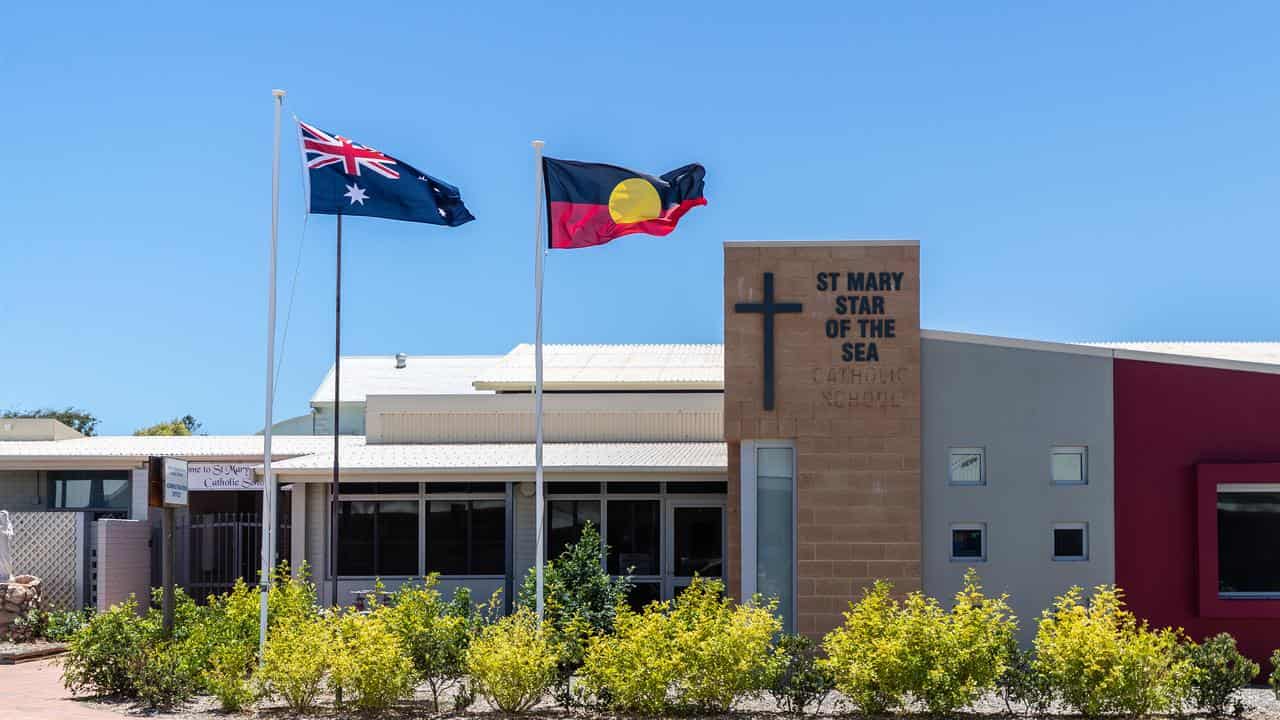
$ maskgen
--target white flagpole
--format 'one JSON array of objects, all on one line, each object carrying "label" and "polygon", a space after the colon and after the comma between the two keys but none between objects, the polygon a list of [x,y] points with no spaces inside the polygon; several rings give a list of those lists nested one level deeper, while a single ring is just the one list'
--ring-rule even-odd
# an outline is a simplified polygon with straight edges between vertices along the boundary
[{"label": "white flagpole", "polygon": [[275,557],[276,492],[271,463],[274,389],[274,352],[276,309],[276,282],[278,235],[280,154],[281,116],[284,90],[275,89],[271,92],[275,101],[272,191],[272,210],[268,276],[266,370],[264,441],[264,476],[262,510],[262,565],[260,578],[259,661],[264,657],[268,618],[268,597]]},{"label": "white flagpole", "polygon": [[544,574],[545,554],[543,456],[543,350],[542,343],[543,273],[546,251],[543,245],[543,231],[546,221],[543,208],[545,194],[542,155],[544,141],[535,140],[531,143],[534,149],[537,172],[537,209],[535,229],[535,375],[534,392],[535,414],[535,472],[536,532],[536,614],[540,626],[544,616]]}]

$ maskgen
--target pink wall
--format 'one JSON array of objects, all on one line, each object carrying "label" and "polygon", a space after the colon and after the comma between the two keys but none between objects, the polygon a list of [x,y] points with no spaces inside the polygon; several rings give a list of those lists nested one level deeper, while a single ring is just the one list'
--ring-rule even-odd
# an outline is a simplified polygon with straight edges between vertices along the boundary
[{"label": "pink wall", "polygon": [[[1197,535],[1216,530],[1216,498],[1202,489],[1215,481],[1216,473],[1246,473],[1254,479],[1276,474],[1272,482],[1280,482],[1280,467],[1253,466],[1222,470],[1221,464],[1280,462],[1280,375],[1116,359],[1114,369],[1116,459],[1115,463],[1116,583],[1125,590],[1132,610],[1155,625],[1181,626],[1197,640],[1223,630],[1234,635],[1244,653],[1263,663],[1280,644],[1280,600],[1217,601],[1216,558],[1200,572],[1203,559]],[[1202,525],[1213,516],[1213,528]],[[1216,554],[1216,535],[1211,541]]]},{"label": "pink wall", "polygon": [[113,520],[98,520],[97,556],[98,560],[97,591],[97,606],[100,611],[127,599],[131,594],[136,597],[140,611],[145,611],[150,601],[151,555],[149,546],[150,536],[150,524],[143,520]]}]

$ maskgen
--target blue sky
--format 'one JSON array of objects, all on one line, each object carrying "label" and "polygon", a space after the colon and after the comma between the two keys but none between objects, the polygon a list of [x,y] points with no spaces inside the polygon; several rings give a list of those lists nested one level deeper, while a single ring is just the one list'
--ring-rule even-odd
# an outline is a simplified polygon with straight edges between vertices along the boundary
[{"label": "blue sky", "polygon": [[[0,198],[0,408],[74,404],[100,415],[102,432],[121,433],[189,411],[213,433],[253,432],[261,426],[273,86],[288,89],[288,112],[396,155],[459,186],[478,221],[456,229],[353,218],[344,229],[344,351],[354,354],[500,353],[532,336],[533,138],[544,138],[549,155],[616,163],[658,173],[695,160],[706,164],[709,206],[695,210],[666,238],[630,236],[598,249],[554,254],[547,264],[547,342],[719,342],[722,338],[722,240],[914,237],[922,242],[925,327],[1048,339],[1277,339],[1280,88],[1280,9],[1274,3],[878,3],[683,3],[305,3],[60,3],[56,11],[25,2],[5,9],[0,59],[0,127],[7,170]],[[285,142],[280,246],[281,325],[301,257],[275,417],[298,415],[332,359],[333,218],[316,216],[304,225],[297,146]]]}]

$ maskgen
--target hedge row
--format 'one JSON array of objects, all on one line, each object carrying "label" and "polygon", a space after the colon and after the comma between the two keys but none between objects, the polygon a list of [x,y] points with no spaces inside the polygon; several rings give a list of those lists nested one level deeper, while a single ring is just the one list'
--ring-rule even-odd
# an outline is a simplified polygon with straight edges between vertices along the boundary
[{"label": "hedge row", "polygon": [[72,636],[63,679],[71,690],[136,697],[152,705],[172,705],[202,692],[214,695],[229,712],[262,698],[277,698],[296,712],[312,709],[327,689],[344,706],[371,712],[402,702],[425,685],[437,711],[446,698],[459,713],[480,697],[505,713],[527,712],[549,694],[561,705],[640,715],[728,712],[745,699],[769,694],[789,713],[816,710],[834,689],[858,712],[872,716],[903,710],[948,715],[996,691],[1013,711],[1042,715],[1056,704],[1087,717],[1197,711],[1218,716],[1241,711],[1236,693],[1260,671],[1257,665],[1240,655],[1231,636],[1221,634],[1197,645],[1179,630],[1150,628],[1126,609],[1119,589],[1098,586],[1086,601],[1079,587],[1068,591],[1039,617],[1033,650],[1020,650],[1015,640],[1017,625],[1005,598],[986,595],[972,570],[949,606],[916,592],[898,600],[887,583],[878,583],[851,605],[842,624],[816,644],[802,636],[782,634],[773,603],[758,598],[739,604],[725,597],[719,581],[695,580],[677,599],[632,612],[625,603],[630,580],[610,577],[600,568],[598,535],[589,527],[582,540],[546,569],[546,622],[540,628],[531,610],[532,582],[522,588],[515,613],[499,618],[496,598],[477,606],[464,590],[445,600],[432,577],[397,590],[390,603],[363,614],[319,608],[313,586],[280,567],[269,594],[269,640],[260,664],[257,654],[258,593],[243,584],[201,606],[180,595],[174,634],[164,638],[156,609],[140,617],[132,601],[93,617]]}]

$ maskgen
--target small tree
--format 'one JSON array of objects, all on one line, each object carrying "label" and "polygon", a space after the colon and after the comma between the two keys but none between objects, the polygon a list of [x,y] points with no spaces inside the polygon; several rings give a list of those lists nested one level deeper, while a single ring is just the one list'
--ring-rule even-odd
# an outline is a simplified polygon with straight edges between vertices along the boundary
[{"label": "small tree", "polygon": [[[631,587],[630,576],[615,577],[608,574],[601,563],[602,553],[607,554],[608,546],[602,546],[600,535],[594,525],[587,522],[578,541],[569,546],[544,567],[544,615],[549,631],[549,640],[555,645],[558,662],[554,693],[558,702],[565,706],[576,704],[570,686],[572,677],[584,662],[589,637],[614,631],[619,606],[625,606]],[[517,599],[519,606],[532,609],[536,606],[536,571],[531,569],[524,581]]]},{"label": "small tree", "polygon": [[133,434],[137,436],[189,436],[195,434],[203,425],[189,414],[184,416],[135,430]]}]

